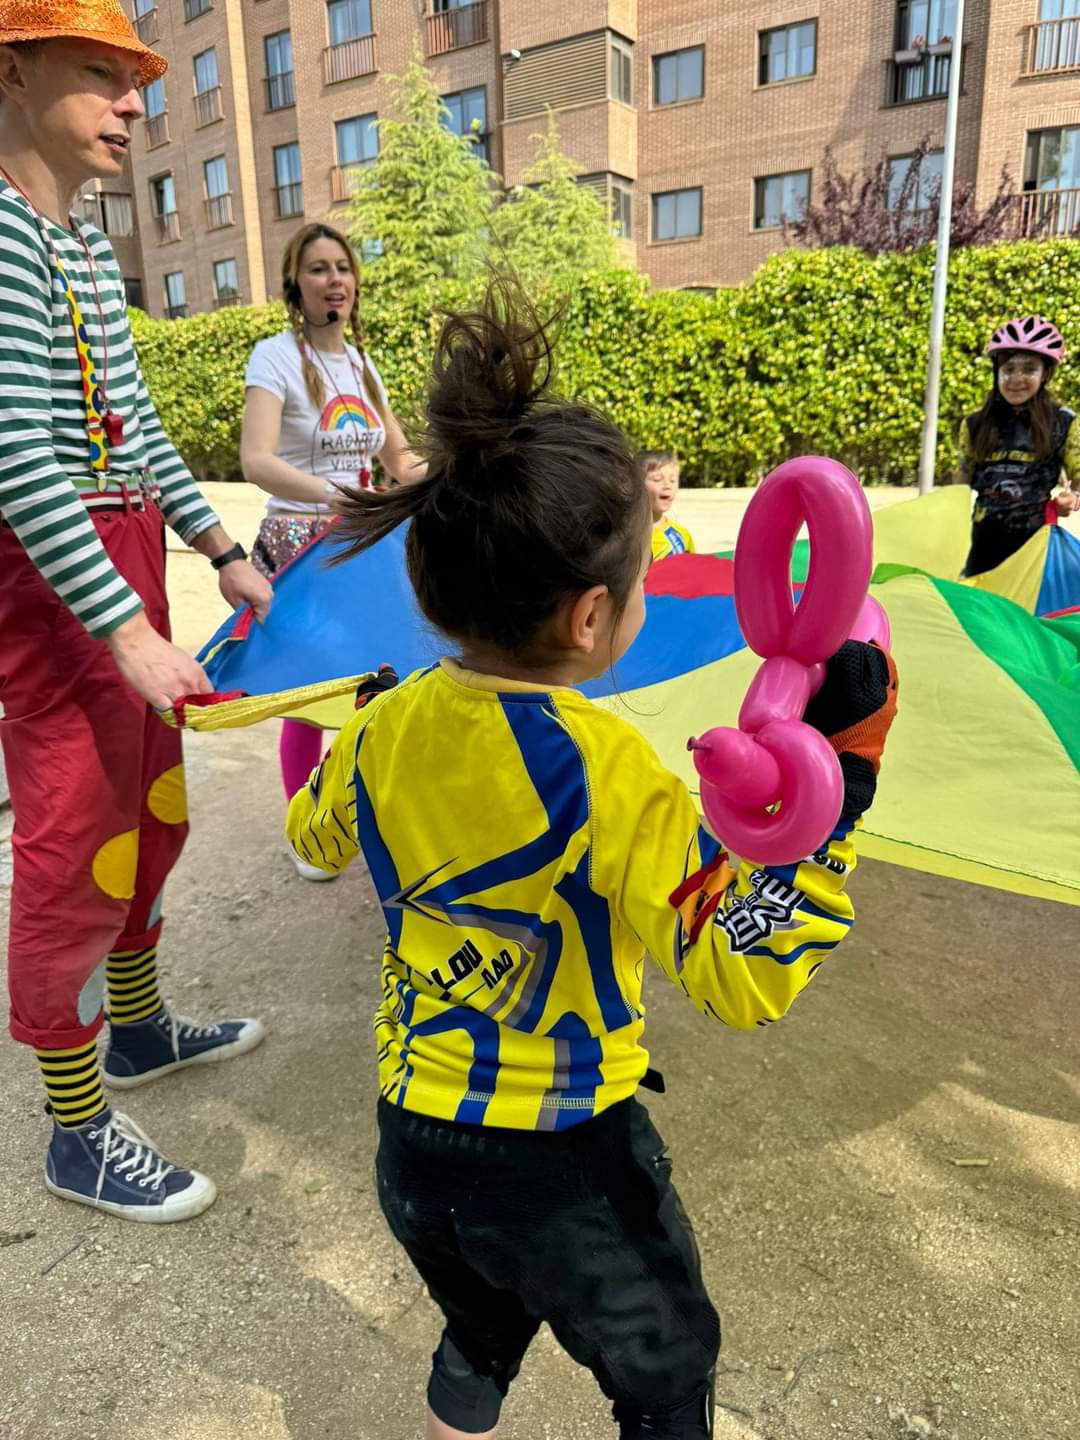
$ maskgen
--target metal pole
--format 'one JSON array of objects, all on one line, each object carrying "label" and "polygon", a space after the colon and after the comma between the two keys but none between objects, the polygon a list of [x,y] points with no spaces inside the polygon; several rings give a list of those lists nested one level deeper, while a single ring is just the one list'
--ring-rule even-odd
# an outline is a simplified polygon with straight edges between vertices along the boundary
[{"label": "metal pole", "polygon": [[958,116],[962,67],[965,0],[956,0],[956,14],[947,105],[945,146],[940,195],[940,208],[936,252],[921,456],[918,481],[918,492],[925,495],[934,485],[940,389],[941,363],[945,319]]}]

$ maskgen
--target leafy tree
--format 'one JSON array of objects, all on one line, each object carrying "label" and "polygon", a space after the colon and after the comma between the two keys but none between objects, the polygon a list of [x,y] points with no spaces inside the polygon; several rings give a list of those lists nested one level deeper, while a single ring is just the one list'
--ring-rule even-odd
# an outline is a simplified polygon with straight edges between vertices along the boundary
[{"label": "leafy tree", "polygon": [[[929,135],[918,143],[898,191],[893,183],[892,163],[887,156],[860,172],[842,174],[830,147],[825,151],[820,203],[807,206],[801,218],[785,225],[786,237],[811,249],[840,245],[857,247],[872,255],[918,249],[936,240],[940,211],[940,178],[930,175],[926,162],[932,146]],[[966,182],[954,183],[951,223],[951,247],[956,249],[1016,238],[1018,224],[1013,183],[1005,166],[996,195],[984,211],[975,206],[974,186]]]},{"label": "leafy tree", "polygon": [[355,192],[349,203],[349,231],[371,281],[392,292],[447,280],[475,281],[482,273],[489,248],[492,211],[501,187],[499,177],[476,155],[474,137],[454,135],[443,122],[448,113],[420,53],[416,51],[404,75],[387,78],[393,92],[395,117],[378,121],[380,151],[373,165],[357,171]]},{"label": "leafy tree", "polygon": [[539,148],[521,186],[515,188],[495,215],[494,232],[503,255],[529,292],[548,290],[568,294],[583,274],[615,268],[619,259],[612,220],[605,202],[577,181],[583,169],[560,149],[558,124],[554,112],[549,109],[546,133],[531,136]]}]

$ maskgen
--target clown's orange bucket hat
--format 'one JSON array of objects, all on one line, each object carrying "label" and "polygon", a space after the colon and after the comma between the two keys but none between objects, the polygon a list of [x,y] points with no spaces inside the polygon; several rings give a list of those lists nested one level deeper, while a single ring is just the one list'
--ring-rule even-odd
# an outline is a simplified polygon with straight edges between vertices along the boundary
[{"label": "clown's orange bucket hat", "polygon": [[134,53],[142,62],[137,84],[143,86],[162,76],[167,69],[167,61],[141,41],[118,0],[0,0],[0,44],[63,38],[83,38]]}]

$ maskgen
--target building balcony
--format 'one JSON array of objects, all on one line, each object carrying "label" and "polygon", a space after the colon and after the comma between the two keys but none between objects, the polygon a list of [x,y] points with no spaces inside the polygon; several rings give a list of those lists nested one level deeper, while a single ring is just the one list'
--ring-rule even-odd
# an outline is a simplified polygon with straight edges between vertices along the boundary
[{"label": "building balcony", "polygon": [[359,172],[365,168],[369,168],[373,161],[355,163],[348,165],[331,166],[330,177],[331,199],[334,204],[346,202],[352,198],[358,187],[360,177]]},{"label": "building balcony", "polygon": [[1080,188],[1064,188],[1060,189],[1026,192],[1016,197],[1018,212],[1018,232],[1024,238],[1047,238],[1077,235],[1080,231]]},{"label": "building balcony", "polygon": [[158,115],[146,118],[145,129],[146,149],[151,150],[169,142],[170,136],[167,111]]},{"label": "building balcony", "polygon": [[204,91],[194,94],[195,128],[202,128],[223,118],[222,88],[220,85]]},{"label": "building balcony", "polygon": [[206,198],[205,203],[207,229],[216,229],[225,227],[233,224],[233,213],[231,192],[227,192],[220,195]]},{"label": "building balcony", "polygon": [[887,77],[886,106],[892,106],[947,97],[953,56],[951,43],[944,43],[911,51],[897,51],[895,57],[887,64]]},{"label": "building balcony", "polygon": [[286,218],[303,215],[303,187],[301,181],[274,187],[276,218]]},{"label": "building balcony", "polygon": [[184,16],[185,22],[190,22],[208,11],[212,6],[212,0],[184,0]]},{"label": "building balcony", "polygon": [[186,318],[188,308],[186,304],[171,306],[167,306],[164,311],[166,320],[174,320]]},{"label": "building balcony", "polygon": [[375,34],[370,34],[327,47],[323,53],[323,82],[328,85],[374,73],[376,69]]},{"label": "building balcony", "polygon": [[296,106],[294,71],[288,71],[264,77],[264,82],[267,112]]},{"label": "building balcony", "polygon": [[1025,58],[1022,74],[1026,77],[1075,73],[1080,70],[1080,16],[1033,24],[1027,27]]},{"label": "building balcony", "polygon": [[440,55],[456,49],[485,42],[489,39],[488,16],[488,0],[477,0],[471,4],[430,14],[426,18],[427,52],[429,56]]},{"label": "building balcony", "polygon": [[154,221],[158,243],[167,243],[179,240],[181,235],[179,211],[173,210],[154,215]]},{"label": "building balcony", "polygon": [[213,302],[213,308],[217,309],[230,307],[239,305],[242,302],[239,293],[235,292],[230,293],[226,292],[215,296]]},{"label": "building balcony", "polygon": [[134,27],[139,38],[145,45],[154,45],[160,38],[159,12],[156,6],[134,18]]}]

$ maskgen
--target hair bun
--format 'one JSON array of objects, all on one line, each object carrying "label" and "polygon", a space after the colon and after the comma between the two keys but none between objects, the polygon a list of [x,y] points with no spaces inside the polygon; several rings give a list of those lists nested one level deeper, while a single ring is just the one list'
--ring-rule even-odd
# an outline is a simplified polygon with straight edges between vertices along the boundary
[{"label": "hair bun", "polygon": [[497,279],[490,284],[482,310],[449,316],[444,325],[433,362],[431,383],[425,408],[431,473],[451,480],[467,469],[470,481],[514,448],[515,434],[529,415],[547,396],[552,374],[555,319],[543,320],[511,280]]}]

